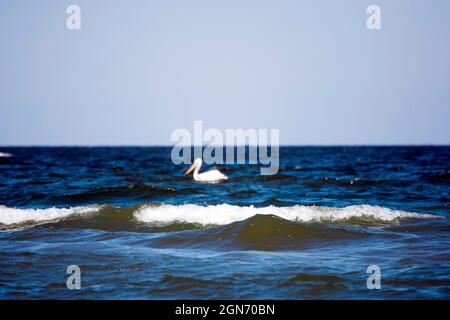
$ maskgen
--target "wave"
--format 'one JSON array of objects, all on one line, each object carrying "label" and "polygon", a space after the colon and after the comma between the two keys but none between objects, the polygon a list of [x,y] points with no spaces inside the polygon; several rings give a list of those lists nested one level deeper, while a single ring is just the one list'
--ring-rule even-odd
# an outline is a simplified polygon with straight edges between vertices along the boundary
[{"label": "wave", "polygon": [[443,218],[439,216],[396,210],[378,206],[364,205],[355,205],[342,208],[318,206],[306,206],[296,205],[288,207],[279,207],[271,205],[266,207],[240,206],[226,204],[205,206],[190,204],[178,205],[156,204],[149,204],[140,206],[124,207],[119,207],[107,205],[83,206],[60,208],[55,207],[42,209],[34,208],[21,209],[8,207],[0,205],[0,229],[13,229],[24,226],[29,227],[50,223],[56,228],[84,228],[108,230],[120,230],[154,232],[179,231],[183,230],[200,229],[207,227],[229,225],[235,222],[243,221],[257,216],[268,217],[273,217],[291,222],[312,222],[360,225],[378,225],[398,219],[424,219]]},{"label": "wave", "polygon": [[274,215],[289,221],[308,222],[332,222],[349,220],[357,218],[368,218],[373,220],[390,222],[399,219],[411,218],[418,219],[428,219],[439,218],[441,217],[429,214],[422,214],[391,209],[379,206],[363,205],[354,205],[341,208],[317,206],[304,206],[298,205],[287,207],[268,206],[260,208],[252,206],[239,206],[224,204],[203,206],[191,204],[183,205],[170,205],[148,206],[141,207],[134,215],[136,219],[141,222],[157,225],[168,225],[174,223],[191,223],[205,225],[224,225],[247,219],[256,215]]},{"label": "wave", "polygon": [[70,216],[83,214],[93,212],[100,210],[100,206],[86,207],[56,208],[36,209],[31,208],[27,209],[11,208],[4,206],[0,205],[0,224],[7,225],[17,225],[27,223],[45,222],[57,220],[69,217]]},{"label": "wave", "polygon": [[312,246],[323,245],[331,241],[351,239],[355,240],[370,236],[370,234],[363,229],[346,228],[345,229],[325,224],[309,223],[299,223],[291,221],[272,215],[264,215],[258,214],[242,221],[237,221],[226,225],[207,228],[200,228],[177,232],[173,232],[165,233],[161,236],[142,239],[134,244],[152,247],[174,248],[172,247],[200,249],[204,248],[213,249],[247,250],[268,251],[291,250],[301,250]]}]

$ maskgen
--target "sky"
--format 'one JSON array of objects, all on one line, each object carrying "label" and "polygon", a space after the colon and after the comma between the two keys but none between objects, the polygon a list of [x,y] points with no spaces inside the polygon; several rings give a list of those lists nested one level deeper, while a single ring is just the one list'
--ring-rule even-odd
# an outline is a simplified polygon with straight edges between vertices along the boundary
[{"label": "sky", "polygon": [[[295,145],[450,144],[450,17],[450,0],[398,0],[394,1],[366,0],[257,0],[179,0],[144,1],[106,0],[35,1],[34,0],[0,1],[0,145],[171,145],[171,133],[180,127],[193,131],[194,120],[202,120],[204,128],[280,129],[280,144]],[[70,30],[66,28],[67,8],[72,3],[81,8],[81,30]],[[366,9],[373,3],[381,8],[381,30],[368,30]]]}]

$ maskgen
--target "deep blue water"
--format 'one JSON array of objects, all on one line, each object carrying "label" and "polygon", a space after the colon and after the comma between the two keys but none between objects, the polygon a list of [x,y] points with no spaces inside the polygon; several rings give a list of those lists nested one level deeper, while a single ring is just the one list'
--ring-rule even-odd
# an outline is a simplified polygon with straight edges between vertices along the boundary
[{"label": "deep blue water", "polygon": [[[277,175],[261,177],[258,165],[221,165],[219,169],[229,177],[228,181],[214,185],[198,183],[182,175],[187,166],[172,165],[169,147],[53,148],[2,148],[0,152],[12,155],[0,159],[0,299],[40,298],[84,299],[166,299],[198,298],[205,299],[309,299],[313,298],[336,299],[415,299],[419,298],[450,299],[450,226],[449,221],[450,147],[282,147],[280,151],[280,169]],[[81,290],[69,290],[66,286],[66,267],[77,264],[81,269]],[[369,290],[366,285],[368,266],[376,264],[381,269],[381,289]]]}]

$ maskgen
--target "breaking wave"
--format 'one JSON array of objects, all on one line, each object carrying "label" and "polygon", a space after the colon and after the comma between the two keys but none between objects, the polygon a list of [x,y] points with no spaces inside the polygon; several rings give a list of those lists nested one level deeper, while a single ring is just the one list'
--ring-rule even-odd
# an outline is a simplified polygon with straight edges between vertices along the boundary
[{"label": "breaking wave", "polygon": [[408,218],[425,219],[440,218],[439,216],[395,210],[379,206],[363,205],[355,205],[342,208],[315,206],[305,206],[297,205],[289,207],[283,207],[269,206],[260,208],[252,206],[237,206],[225,204],[217,205],[202,206],[190,204],[183,205],[172,205],[146,206],[142,207],[134,214],[137,221],[159,225],[168,225],[174,223],[193,223],[205,225],[224,225],[247,219],[256,215],[274,215],[290,221],[309,222],[330,222],[346,220],[357,218],[367,218],[380,221],[392,221],[397,219]]},{"label": "breaking wave", "polygon": [[137,231],[150,226],[152,231],[171,231],[201,228],[211,226],[222,226],[249,219],[256,216],[265,216],[277,217],[287,221],[295,222],[347,223],[359,225],[362,221],[368,225],[389,222],[399,219],[424,219],[443,218],[436,215],[415,213],[368,205],[355,205],[342,208],[332,207],[295,205],[290,207],[279,207],[271,205],[266,207],[240,206],[226,204],[205,206],[190,204],[180,205],[149,204],[140,206],[124,207],[117,207],[108,205],[80,206],[65,208],[12,208],[0,205],[0,229],[13,229],[23,226],[30,227],[47,223],[51,223],[56,227],[65,227],[88,228],[111,230],[132,230]]},{"label": "breaking wave", "polygon": [[4,206],[0,206],[0,224],[7,225],[14,225],[26,223],[39,222],[46,222],[66,218],[70,216],[99,211],[100,207],[83,207],[61,208],[32,209],[34,208],[26,209],[11,208]]},{"label": "breaking wave", "polygon": [[0,153],[0,158],[7,158],[12,157],[12,154],[11,153],[1,152]]}]

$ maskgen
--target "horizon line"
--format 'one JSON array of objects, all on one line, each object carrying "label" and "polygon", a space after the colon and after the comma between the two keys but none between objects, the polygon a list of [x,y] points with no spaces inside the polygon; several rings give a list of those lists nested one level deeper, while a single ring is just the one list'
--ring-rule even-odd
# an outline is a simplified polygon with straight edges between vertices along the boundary
[{"label": "horizon line", "polygon": [[[4,145],[0,144],[0,148],[30,148],[34,147],[39,148],[74,148],[78,147],[85,148],[106,147],[104,148],[123,147],[168,147],[172,148],[176,146],[182,148],[189,147],[193,148],[201,145],[185,145],[155,144],[151,144],[147,145],[143,144],[91,144],[93,145],[87,144],[30,144]],[[435,144],[431,143],[405,144],[398,144],[279,144],[278,147],[448,147],[450,144]],[[223,145],[222,147],[258,147],[258,145],[252,145],[247,144],[243,145]],[[205,144],[200,147],[221,147],[221,146],[211,145]],[[272,145],[268,143],[267,147],[272,147]]]}]

